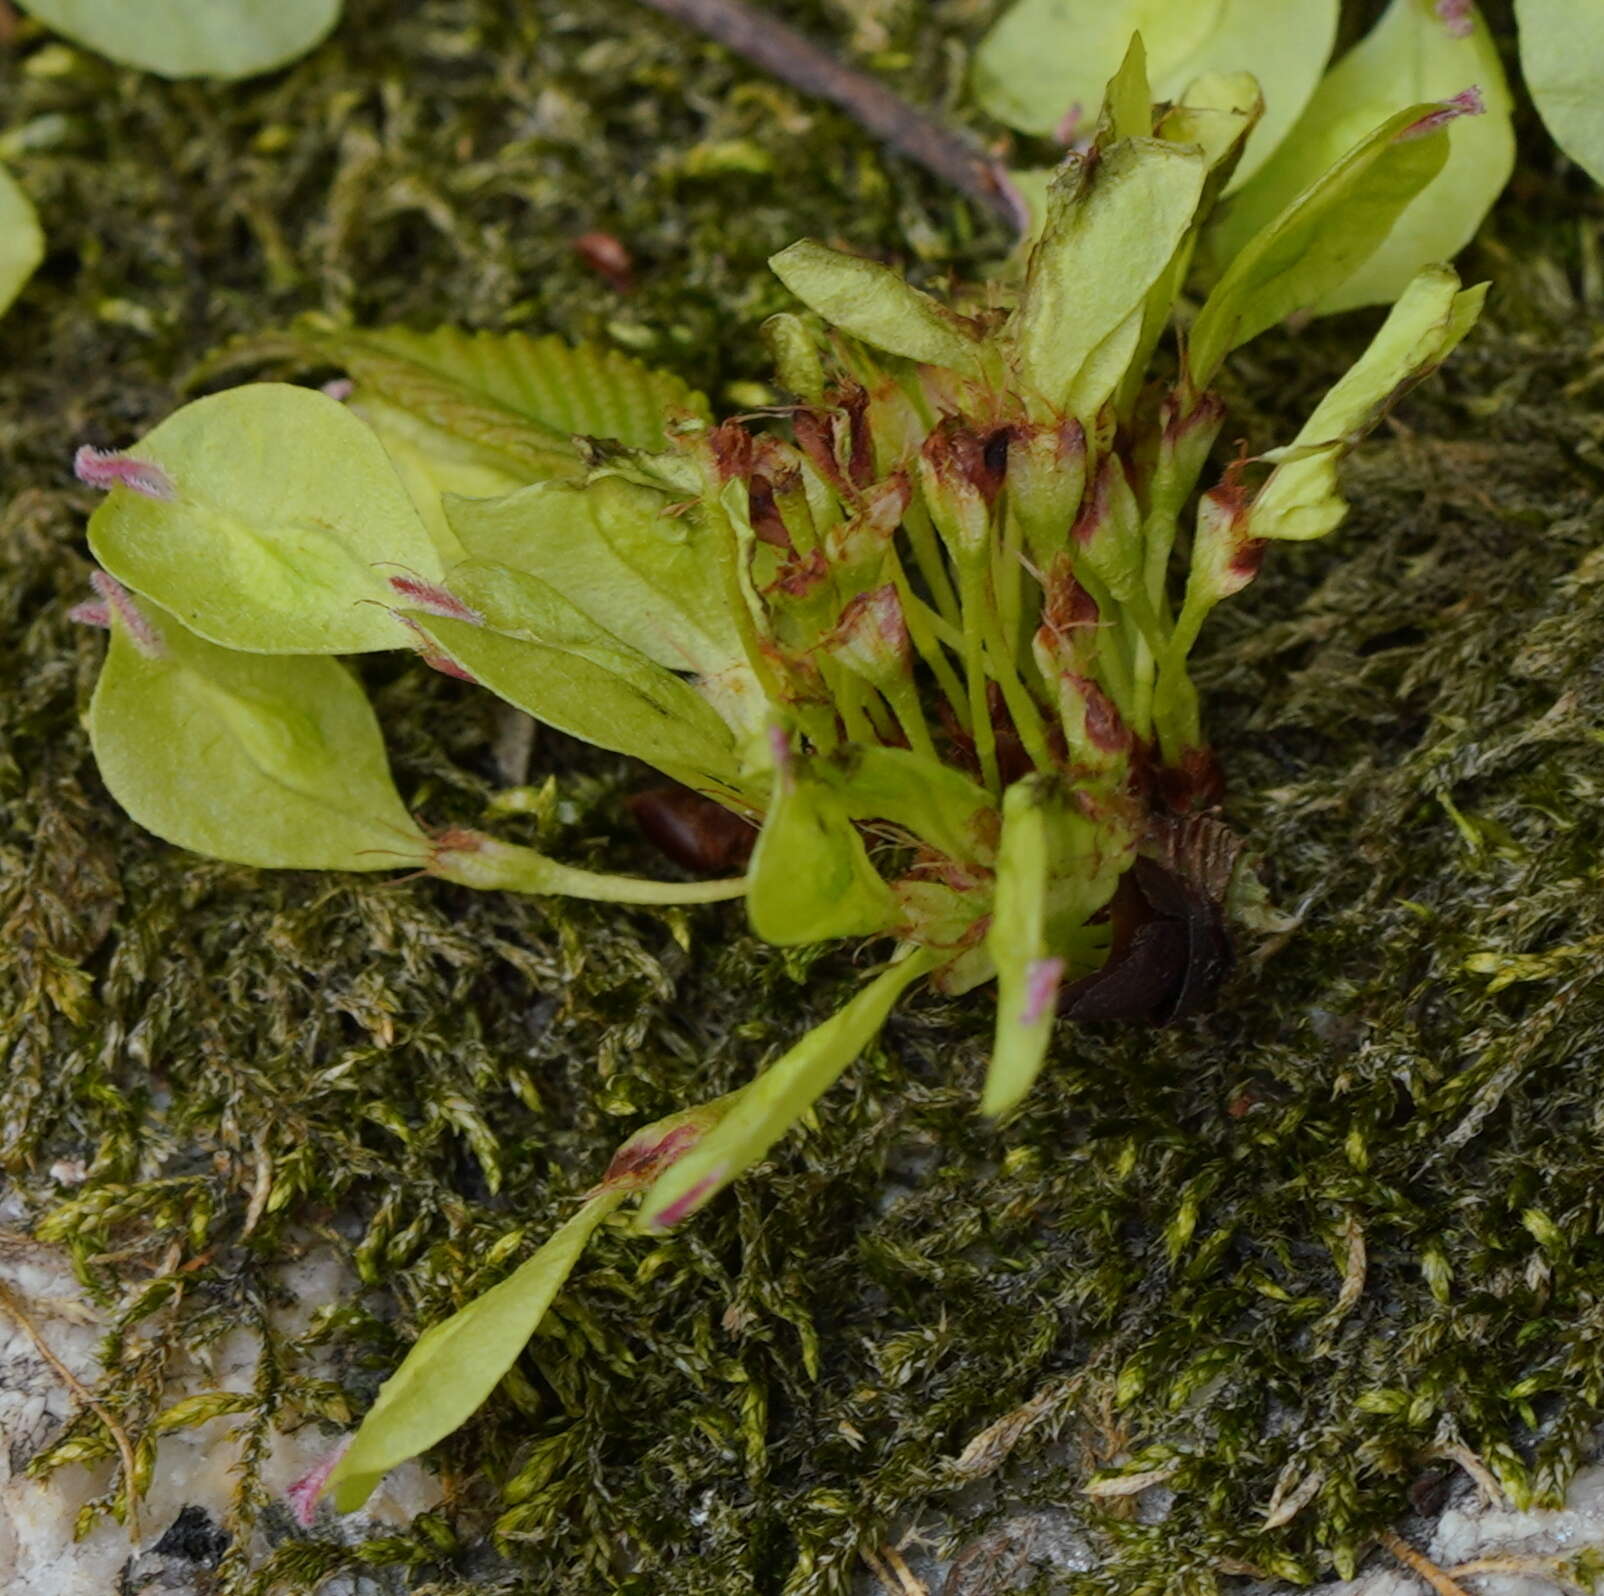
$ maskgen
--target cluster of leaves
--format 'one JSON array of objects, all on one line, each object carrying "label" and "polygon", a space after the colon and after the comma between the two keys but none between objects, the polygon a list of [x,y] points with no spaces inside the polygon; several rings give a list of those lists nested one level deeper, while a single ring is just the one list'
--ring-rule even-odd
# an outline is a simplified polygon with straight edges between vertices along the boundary
[{"label": "cluster of leaves", "polygon": [[[1437,178],[1414,198],[1382,248],[1343,282],[1309,306],[1320,313],[1394,300],[1421,265],[1453,256],[1467,243],[1507,182],[1515,164],[1511,93],[1489,27],[1472,0],[1392,0],[1370,32],[1326,71],[1338,30],[1339,0],[1118,0],[1017,0],[983,41],[974,58],[973,91],[985,110],[1017,130],[1074,141],[1134,26],[1148,42],[1157,92],[1172,95],[1203,71],[1248,70],[1265,86],[1267,104],[1202,253],[1204,265],[1222,271],[1249,236],[1346,149],[1408,101],[1445,97],[1473,83],[1486,113],[1452,132],[1450,156]],[[1604,17],[1586,0],[1520,0],[1516,7],[1521,65],[1530,92],[1553,138],[1597,180],[1604,181],[1604,115],[1598,111],[1597,84],[1604,79]],[[1040,193],[1042,173],[1015,174],[1026,194]]]},{"label": "cluster of leaves", "polygon": [[[1013,294],[970,306],[943,306],[884,268],[804,242],[776,257],[775,270],[823,323],[779,317],[768,328],[790,407],[791,439],[707,421],[698,397],[629,361],[527,339],[301,329],[252,348],[345,368],[350,401],[275,383],[240,388],[188,405],[125,453],[79,452],[79,476],[110,494],[89,525],[98,598],[78,613],[113,632],[88,724],[103,778],[130,814],[169,840],[225,860],[285,868],[416,869],[467,887],[677,905],[744,895],[757,934],[780,946],[889,935],[898,945],[888,966],[747,1088],[638,1132],[580,1213],[511,1278],[419,1342],[330,1476],[339,1506],[358,1506],[384,1471],[460,1424],[510,1367],[595,1228],[636,1189],[647,1231],[676,1224],[769,1150],[876,1036],[898,996],[922,976],[954,996],[997,977],[999,1014],[984,1109],[1015,1107],[1040,1069],[1061,995],[1087,1018],[1196,1005],[1143,925],[1172,897],[1219,913],[1227,883],[1170,817],[1212,797],[1217,780],[1185,664],[1207,613],[1254,578],[1268,542],[1320,538],[1343,518],[1336,466],[1396,397],[1438,366],[1472,324],[1482,301],[1442,265],[1417,275],[1365,353],[1284,448],[1236,465],[1198,504],[1184,592],[1169,591],[1178,533],[1224,413],[1213,387],[1230,353],[1359,269],[1447,157],[1443,129],[1475,105],[1464,98],[1402,107],[1247,239],[1191,321],[1174,380],[1147,380],[1206,222],[1254,125],[1261,101],[1251,76],[1208,75],[1169,106],[1152,103],[1139,37],[1110,83],[1095,141],[1053,180],[1045,226]],[[746,877],[680,884],[598,874],[456,827],[432,837],[409,815],[390,779],[376,722],[354,678],[329,656],[405,648],[572,736],[638,758],[759,828]],[[1138,899],[1112,905],[1128,870]]]}]

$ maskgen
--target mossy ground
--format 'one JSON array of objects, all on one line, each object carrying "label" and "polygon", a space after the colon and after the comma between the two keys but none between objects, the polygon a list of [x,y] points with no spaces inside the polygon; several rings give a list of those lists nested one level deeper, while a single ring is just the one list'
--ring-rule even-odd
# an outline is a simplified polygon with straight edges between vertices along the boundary
[{"label": "mossy ground", "polygon": [[[1202,673],[1208,719],[1231,775],[1229,813],[1300,929],[1246,953],[1214,1016],[1163,1032],[1099,1026],[1066,1037],[1023,1114],[999,1131],[974,1117],[988,1003],[917,999],[779,1159],[668,1242],[602,1239],[517,1376],[439,1456],[448,1500],[409,1532],[355,1551],[295,1532],[253,1568],[237,1533],[218,1589],[300,1591],[355,1563],[417,1591],[828,1592],[849,1586],[861,1546],[948,1511],[976,1472],[996,1470],[993,1510],[1080,1498],[1089,1471],[1112,1460],[1171,1470],[1168,1518],[1093,1515],[1103,1566],[1077,1589],[1205,1591],[1247,1569],[1301,1579],[1361,1557],[1441,1446],[1466,1445],[1515,1490],[1556,1493],[1604,1404],[1604,549],[1599,196],[1554,160],[1528,117],[1525,171],[1466,265],[1498,281],[1487,322],[1351,471],[1355,514],[1327,545],[1275,550],[1262,579],[1210,624]],[[749,939],[735,910],[663,915],[472,896],[429,883],[254,873],[180,855],[129,824],[99,786],[79,723],[103,643],[64,620],[87,578],[71,446],[124,443],[179,402],[187,371],[219,342],[313,307],[360,320],[526,327],[618,341],[741,403],[764,363],[752,329],[784,300],[763,259],[805,232],[941,274],[978,271],[1006,242],[931,181],[881,157],[844,122],[624,3],[355,0],[335,41],[284,76],[218,90],[127,75],[22,31],[0,57],[6,151],[42,209],[52,253],[0,336],[0,1158],[114,1324],[103,1398],[146,1446],[174,1350],[267,1318],[283,1262],[320,1237],[348,1250],[372,1289],[323,1318],[343,1379],[311,1380],[304,1346],[269,1334],[250,1426],[347,1419],[413,1338],[553,1226],[631,1128],[738,1082],[833,1003],[853,976],[848,955],[794,961]],[[389,661],[368,671],[407,801],[432,822],[483,820],[498,724],[483,694]],[[986,6],[843,3],[802,17],[921,99],[953,102]],[[1361,317],[1269,339],[1235,367],[1236,437],[1279,442],[1363,336]],[[542,733],[532,765],[560,777],[566,802],[541,828],[570,857],[650,867],[620,808],[640,773]],[[592,228],[619,236],[637,260],[639,290],[620,297],[569,246]],[[1018,1447],[953,1462],[982,1430],[1035,1399]],[[1321,1487],[1287,1524],[1264,1530],[1265,1506],[1319,1472]],[[63,1439],[80,1458],[112,1447],[89,1415]],[[45,1174],[57,1158],[87,1159],[88,1180],[68,1194]],[[265,1509],[246,1468],[235,1531]]]}]

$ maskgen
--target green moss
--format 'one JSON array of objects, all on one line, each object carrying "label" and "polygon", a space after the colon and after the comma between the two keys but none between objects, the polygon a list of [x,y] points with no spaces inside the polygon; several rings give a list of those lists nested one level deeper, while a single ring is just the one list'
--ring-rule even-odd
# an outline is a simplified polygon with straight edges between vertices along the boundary
[{"label": "green moss", "polygon": [[[1006,1511],[1078,1498],[1092,1465],[1171,1468],[1168,1519],[1098,1516],[1096,1591],[1209,1590],[1232,1567],[1303,1577],[1361,1555],[1441,1444],[1463,1442],[1517,1491],[1552,1498],[1604,1410],[1604,1152],[1604,568],[1600,516],[1598,194],[1548,162],[1530,127],[1530,162],[1469,267],[1500,279],[1489,322],[1354,467],[1355,516],[1329,545],[1283,550],[1205,634],[1204,701],[1231,775],[1230,812],[1299,930],[1252,949],[1214,1016],[1162,1033],[1098,1026],[1062,1038],[1045,1083],[1001,1132],[974,1118],[987,1004],[919,999],[773,1165],[667,1242],[604,1237],[512,1382],[436,1459],[452,1486],[441,1510],[354,1551],[297,1534],[245,1469],[233,1529],[262,1521],[278,1549],[252,1569],[237,1533],[220,1589],[307,1591],[335,1568],[390,1569],[397,1589],[843,1592],[865,1543],[946,1516],[967,1535]],[[472,898],[438,885],[257,874],[181,856],[130,826],[98,786],[78,722],[102,643],[64,621],[86,578],[72,444],[121,444],[173,406],[190,367],[219,342],[313,308],[364,319],[543,328],[637,347],[716,393],[764,372],[754,324],[783,301],[762,260],[804,232],[917,262],[927,275],[979,271],[1004,242],[931,183],[867,149],[847,125],[647,17],[615,6],[357,3],[337,42],[282,77],[217,92],[126,76],[80,56],[46,77],[28,40],[0,67],[17,166],[47,219],[52,255],[0,336],[0,1057],[0,1157],[114,1324],[102,1396],[147,1447],[175,1346],[266,1321],[284,1262],[320,1239],[344,1250],[374,1288],[293,1341],[270,1332],[248,1427],[348,1418],[412,1338],[547,1232],[629,1129],[740,1080],[839,998],[851,956],[792,959],[752,942],[733,910],[666,915]],[[429,822],[482,820],[500,723],[477,695],[418,668],[369,667],[405,796]],[[1277,442],[1358,344],[1359,318],[1271,339],[1237,366],[1233,438]],[[542,732],[532,769],[559,775],[566,801],[540,828],[577,858],[637,851],[619,803],[637,774]],[[939,99],[982,19],[961,5],[890,10],[885,71]],[[640,289],[622,298],[571,252],[574,233],[611,230],[636,256]],[[1024,1439],[960,1469],[953,1461],[985,1427],[1035,1399]],[[1324,1485],[1285,1526],[1263,1530],[1265,1505],[1319,1469]],[[88,1157],[90,1178],[67,1198],[43,1173],[58,1156]],[[80,1458],[112,1451],[90,1417],[62,1439]],[[308,1374],[313,1345],[333,1347],[339,1382]],[[164,1337],[136,1334],[160,1306]]]}]

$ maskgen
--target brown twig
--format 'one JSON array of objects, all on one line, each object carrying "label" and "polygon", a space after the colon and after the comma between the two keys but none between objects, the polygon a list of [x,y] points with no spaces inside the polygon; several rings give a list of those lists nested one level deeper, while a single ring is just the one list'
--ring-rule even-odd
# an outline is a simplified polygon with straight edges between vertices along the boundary
[{"label": "brown twig", "polygon": [[97,1416],[110,1434],[120,1455],[125,1478],[129,1531],[132,1545],[137,1549],[142,1539],[139,1510],[139,1499],[134,1454],[126,1433],[110,1410],[100,1403],[51,1348],[28,1312],[14,1294],[4,1283],[0,1283],[0,1308],[18,1324],[29,1338],[38,1354],[74,1396]]},{"label": "brown twig", "polygon": [[691,27],[801,91],[833,102],[873,135],[926,168],[1023,233],[1029,225],[1028,209],[1000,162],[897,96],[884,83],[846,66],[784,22],[735,0],[640,0],[644,4]]},{"label": "brown twig", "polygon": [[1439,1596],[1469,1596],[1465,1589],[1428,1558],[1411,1546],[1395,1533],[1388,1530],[1379,1537],[1380,1544],[1399,1561],[1427,1582]]}]

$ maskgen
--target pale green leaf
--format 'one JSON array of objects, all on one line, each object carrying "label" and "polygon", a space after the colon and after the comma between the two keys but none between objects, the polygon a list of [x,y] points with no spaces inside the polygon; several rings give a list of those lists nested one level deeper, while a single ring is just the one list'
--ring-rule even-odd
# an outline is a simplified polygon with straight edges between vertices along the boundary
[{"label": "pale green leaf", "polygon": [[981,1105],[987,1115],[1001,1115],[1021,1101],[1040,1070],[1054,1023],[1056,994],[1061,978],[1076,978],[1098,967],[1107,944],[1106,928],[1087,924],[1108,903],[1134,855],[1135,837],[1110,817],[1094,822],[1073,805],[1061,784],[1039,775],[1011,785],[1004,795],[994,903],[985,947],[997,970],[998,1008],[995,1044]]},{"label": "pale green leaf", "polygon": [[875,347],[920,362],[946,367],[969,375],[979,372],[980,334],[977,326],[907,283],[901,275],[876,262],[836,251],[810,240],[800,240],[770,259],[769,265],[788,289],[828,322]]},{"label": "pale green leaf", "polygon": [[627,1188],[607,1188],[596,1192],[538,1251],[508,1277],[449,1318],[425,1330],[394,1374],[385,1382],[349,1446],[329,1476],[327,1487],[339,1512],[360,1508],[384,1474],[459,1428],[487,1398],[516,1361],[574,1267],[594,1231],[627,1195]]},{"label": "pale green leaf", "polygon": [[1604,7],[1597,0],[1515,0],[1522,74],[1543,122],[1563,151],[1586,170],[1597,182],[1604,183]]},{"label": "pale green leaf", "polygon": [[1487,24],[1470,6],[1461,24],[1444,21],[1430,0],[1394,0],[1379,22],[1326,76],[1286,141],[1259,173],[1224,209],[1209,239],[1211,258],[1225,263],[1330,166],[1403,105],[1445,100],[1473,86],[1479,89],[1486,112],[1457,118],[1446,131],[1448,158],[1434,179],[1408,203],[1369,258],[1344,282],[1313,305],[1322,313],[1395,300],[1422,266],[1452,257],[1469,241],[1509,177],[1515,159],[1510,94]]},{"label": "pale green leaf", "polygon": [[1442,362],[1473,324],[1485,293],[1485,285],[1460,292],[1458,276],[1448,267],[1439,265],[1426,268],[1410,283],[1359,360],[1323,398],[1289,447],[1266,456],[1276,467],[1251,505],[1245,535],[1252,539],[1307,540],[1325,535],[1341,521],[1347,509],[1337,485],[1337,465],[1403,394]]},{"label": "pale green leaf", "polygon": [[115,607],[109,652],[91,702],[88,723],[93,750],[107,789],[135,821],[171,843],[212,857],[263,867],[371,871],[422,865],[431,847],[394,791],[379,730],[362,689],[344,666],[334,660],[239,653],[208,644],[146,599],[138,604],[159,639],[160,655],[148,658],[131,639]]},{"label": "pale green leaf", "polygon": [[630,648],[538,577],[485,562],[471,560],[453,568],[447,583],[454,597],[484,617],[485,625],[409,610],[412,623],[485,687],[560,731],[608,749],[636,757],[696,786],[706,778],[728,788],[739,785],[731,732],[710,705],[687,682]]},{"label": "pale green leaf", "polygon": [[[528,470],[512,470],[497,459],[439,429],[420,423],[408,412],[370,398],[350,401],[348,408],[372,429],[382,444],[443,561],[450,565],[469,553],[452,530],[445,502],[448,496],[491,499],[513,492],[531,478]],[[577,475],[578,459],[565,455],[561,461],[563,470]]]},{"label": "pale green leaf", "polygon": [[349,653],[406,646],[407,634],[387,608],[396,600],[387,578],[400,573],[435,582],[441,572],[436,550],[376,436],[345,407],[315,391],[281,384],[252,384],[199,400],[180,409],[127,452],[157,466],[172,480],[177,497],[167,502],[115,486],[89,523],[89,544],[98,561],[119,580],[177,614],[191,629],[227,647],[267,653]]},{"label": "pale green leaf", "polygon": [[6,310],[43,258],[44,239],[34,207],[28,197],[4,168],[0,168],[0,314]]},{"label": "pale green leaf", "polygon": [[1196,387],[1207,388],[1227,354],[1294,312],[1317,304],[1341,286],[1375,252],[1406,206],[1440,172],[1449,152],[1441,126],[1417,132],[1417,125],[1443,111],[1436,102],[1407,106],[1376,127],[1254,235],[1231,258],[1194,322],[1189,339],[1189,367]]},{"label": "pale green leaf", "polygon": [[444,506],[453,531],[471,556],[536,575],[630,646],[668,669],[712,674],[745,660],[739,634],[725,602],[716,537],[699,510],[674,514],[675,502],[663,493],[612,475],[586,484],[551,482],[532,485],[496,500],[450,499]]},{"label": "pale green leaf", "polygon": [[1023,1098],[1041,1068],[1056,1016],[1054,1002],[1040,1003],[1034,980],[1051,956],[1047,941],[1047,905],[1051,851],[1048,830],[1051,820],[1044,789],[1036,782],[1020,782],[1009,788],[1003,799],[1003,828],[998,851],[993,912],[986,945],[997,969],[997,1019],[995,1039],[980,1110],[991,1117],[1003,1113]]},{"label": "pale green leaf", "polygon": [[748,911],[753,928],[764,940],[781,945],[807,944],[840,937],[872,935],[887,930],[898,918],[895,898],[868,858],[863,842],[833,791],[801,770],[776,772],[774,793],[749,866]]},{"label": "pale green leaf", "polygon": [[310,51],[332,30],[341,12],[341,0],[17,0],[23,8],[55,31],[116,62],[170,78],[209,77],[237,79],[271,71]]},{"label": "pale green leaf", "polygon": [[721,1123],[658,1179],[643,1199],[639,1226],[648,1230],[676,1224],[737,1175],[756,1164],[838,1078],[880,1031],[901,993],[938,961],[934,952],[920,948],[885,969],[838,1012],[803,1036],[791,1049],[737,1096]]},{"label": "pale green leaf", "polygon": [[[1263,113],[1263,98],[1251,74],[1208,74],[1194,81],[1179,101],[1167,107],[1154,132],[1166,142],[1196,146],[1202,151],[1206,172],[1196,214],[1198,222],[1184,234],[1165,270],[1149,290],[1143,308],[1140,332],[1133,349],[1118,351],[1125,364],[1118,405],[1122,418],[1132,414],[1146,380],[1153,353],[1167,328],[1191,268],[1201,226],[1234,173],[1248,137]],[[1095,382],[1105,382],[1118,362],[1111,358]]]},{"label": "pale green leaf", "polygon": [[1189,85],[1182,96],[1166,108],[1155,129],[1155,135],[1168,142],[1196,145],[1202,150],[1209,173],[1202,210],[1205,214],[1212,206],[1214,197],[1229,183],[1237,170],[1246,141],[1262,119],[1265,100],[1258,84],[1250,73],[1205,73]]},{"label": "pale green leaf", "polygon": [[1251,137],[1238,176],[1245,179],[1281,141],[1314,90],[1335,39],[1339,0],[1019,0],[983,40],[974,57],[973,84],[977,99],[990,114],[1026,132],[1051,135],[1078,111],[1081,122],[1089,125],[1134,33],[1142,35],[1154,98],[1176,101],[1194,79],[1209,72],[1250,72],[1265,89],[1266,115]]},{"label": "pale green leaf", "polygon": [[908,749],[853,744],[838,754],[813,762],[817,778],[834,792],[845,815],[855,821],[881,820],[899,826],[949,858],[962,862],[988,863],[995,849],[997,814],[988,791],[949,764],[934,762]]},{"label": "pale green leaf", "polygon": [[1167,268],[1194,217],[1206,171],[1201,151],[1152,139],[1121,140],[1095,161],[1070,163],[1050,188],[1046,226],[1030,256],[1020,303],[1006,330],[1020,379],[1057,409],[1076,391],[1078,397],[1110,391],[1121,375],[1140,335],[1143,307],[1149,290]]},{"label": "pale green leaf", "polygon": [[1106,86],[1097,128],[1096,143],[1106,145],[1120,138],[1148,138],[1154,133],[1153,98],[1148,77],[1145,45],[1140,33],[1132,33],[1123,59]]}]

